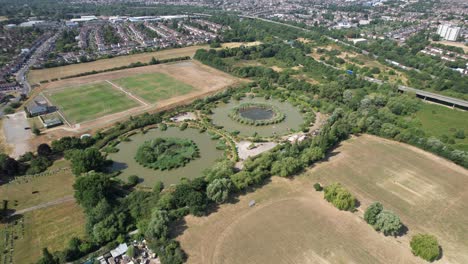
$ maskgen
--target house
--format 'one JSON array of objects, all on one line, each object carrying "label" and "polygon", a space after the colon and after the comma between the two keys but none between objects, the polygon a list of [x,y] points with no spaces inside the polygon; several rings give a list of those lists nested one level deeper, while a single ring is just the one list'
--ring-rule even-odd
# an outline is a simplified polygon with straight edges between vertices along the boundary
[{"label": "house", "polygon": [[27,106],[25,110],[27,111],[28,116],[33,117],[42,115],[48,113],[48,107],[43,105],[33,105],[31,106]]}]

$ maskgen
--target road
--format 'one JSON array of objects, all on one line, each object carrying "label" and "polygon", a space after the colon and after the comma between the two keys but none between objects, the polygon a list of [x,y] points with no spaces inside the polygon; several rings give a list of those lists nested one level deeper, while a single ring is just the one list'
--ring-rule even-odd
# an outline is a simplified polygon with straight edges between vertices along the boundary
[{"label": "road", "polygon": [[32,89],[26,77],[27,73],[29,70],[29,68],[37,62],[37,59],[43,55],[43,53],[48,51],[52,43],[56,42],[55,41],[59,36],[62,31],[60,29],[58,32],[42,43],[42,45],[37,48],[33,53],[26,63],[16,74],[16,81],[21,84],[22,88],[21,93],[28,95],[31,91]]},{"label": "road", "polygon": [[23,214],[29,212],[36,210],[45,208],[60,204],[71,201],[73,201],[75,200],[73,196],[71,195],[69,195],[56,200],[47,202],[31,207],[16,211],[11,216]]}]

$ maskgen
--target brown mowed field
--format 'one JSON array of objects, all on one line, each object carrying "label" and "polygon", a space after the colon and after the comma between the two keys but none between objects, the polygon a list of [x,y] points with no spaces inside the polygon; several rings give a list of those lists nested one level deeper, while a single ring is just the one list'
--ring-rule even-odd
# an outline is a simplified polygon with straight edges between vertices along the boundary
[{"label": "brown mowed field", "polygon": [[150,61],[152,57],[162,60],[167,59],[186,56],[193,56],[198,49],[207,48],[207,45],[202,45],[200,46],[193,46],[181,48],[171,49],[153,52],[122,56],[108,59],[104,59],[91,62],[70,65],[45,69],[35,70],[31,70],[28,75],[28,79],[31,84],[39,83],[40,81],[61,78],[95,70],[98,71],[117,67],[126,66],[132,63],[141,62],[146,63]]},{"label": "brown mowed field", "polygon": [[[188,263],[396,263],[427,263],[412,255],[409,244],[412,235],[421,232],[431,233],[437,236],[443,249],[443,258],[436,263],[467,263],[468,207],[462,201],[467,199],[468,174],[466,170],[440,158],[412,147],[372,136],[364,135],[345,142],[335,150],[330,158],[291,180],[273,177],[271,182],[254,192],[240,196],[237,203],[223,205],[214,213],[206,217],[187,216],[178,239],[188,255]],[[363,220],[363,211],[372,201],[381,201],[387,209],[395,211],[410,230],[403,237],[386,237],[376,231]],[[359,199],[361,206],[356,213],[339,211],[323,199],[323,193],[315,191],[312,186],[316,181],[326,184],[339,181]],[[256,200],[257,204],[253,208],[248,207],[249,200]],[[413,193],[407,190],[414,188]]]}]

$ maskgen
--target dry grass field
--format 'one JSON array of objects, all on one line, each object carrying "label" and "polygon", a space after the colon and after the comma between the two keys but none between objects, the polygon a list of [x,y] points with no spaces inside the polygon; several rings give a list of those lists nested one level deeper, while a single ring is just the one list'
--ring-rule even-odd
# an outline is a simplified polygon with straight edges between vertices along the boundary
[{"label": "dry grass field", "polygon": [[[419,232],[427,232],[437,236],[443,249],[443,258],[437,263],[468,263],[468,205],[462,202],[468,200],[468,172],[452,163],[410,146],[371,136],[365,135],[347,141],[334,150],[328,161],[321,162],[305,173],[291,180],[273,177],[271,182],[256,191],[240,196],[238,201],[233,204],[222,205],[216,212],[206,217],[186,217],[184,225],[180,227],[178,239],[189,256],[188,263],[373,263],[426,263],[412,254],[409,245],[410,236]],[[409,229],[408,233],[401,237],[386,237],[375,231],[362,219],[363,211],[372,201],[381,201],[385,207],[396,212]],[[315,191],[312,186],[316,181],[326,184],[338,181],[358,197],[361,205],[356,213],[339,211],[323,199],[323,193]],[[253,208],[248,207],[249,200],[256,200],[257,204]]]},{"label": "dry grass field", "polygon": [[[55,173],[34,178],[28,178],[26,182],[11,182],[0,186],[0,193],[2,198],[9,201],[8,207],[15,210],[20,214],[20,218],[10,222],[8,226],[5,224],[0,224],[0,246],[5,240],[10,241],[11,237],[6,236],[6,232],[16,237],[13,241],[13,263],[35,263],[42,253],[42,248],[48,247],[51,252],[64,249],[71,236],[84,236],[85,217],[80,207],[71,199],[64,199],[64,202],[58,203],[41,208],[39,207],[53,201],[57,201],[65,197],[73,197],[73,185],[75,178],[69,169],[69,161],[62,160],[57,162],[47,171],[58,171]],[[68,168],[68,170],[59,170],[62,168]],[[18,212],[25,209],[26,212]]]},{"label": "dry grass field", "polygon": [[252,42],[238,42],[222,43],[221,48],[236,48],[242,46],[250,47],[251,46],[256,46],[261,44],[263,43],[259,41],[256,41]]},{"label": "dry grass field", "polygon": [[68,245],[67,243],[71,237],[83,237],[85,233],[85,216],[80,206],[71,201],[62,204],[30,212],[24,214],[23,218],[24,224],[24,235],[22,238],[15,240],[15,248],[13,256],[14,263],[35,263],[42,254],[42,248],[46,247],[52,252],[65,249]]},{"label": "dry grass field", "polygon": [[467,46],[464,44],[459,42],[445,41],[434,41],[434,43],[437,43],[450,46],[459,47],[463,49],[466,54],[468,51],[468,46]]},{"label": "dry grass field", "polygon": [[[10,209],[20,210],[34,206],[43,203],[55,200],[67,196],[73,195],[73,188],[72,186],[75,180],[75,177],[69,169],[60,172],[31,179],[23,183],[9,183],[0,186],[0,191],[2,199],[8,200]],[[56,161],[49,171],[54,171],[61,168],[69,168],[70,164],[69,161],[62,160],[60,161]],[[15,201],[17,201],[15,206]]]},{"label": "dry grass field", "polygon": [[149,62],[153,56],[154,57],[161,60],[186,56],[193,56],[198,49],[207,48],[206,44],[201,46],[193,46],[147,53],[143,53],[131,55],[99,60],[92,62],[76,64],[59,67],[36,70],[31,70],[28,75],[28,79],[31,84],[37,83],[44,80],[50,80],[56,78],[60,79],[61,78],[95,70],[102,70],[129,65],[129,64],[139,62]]}]

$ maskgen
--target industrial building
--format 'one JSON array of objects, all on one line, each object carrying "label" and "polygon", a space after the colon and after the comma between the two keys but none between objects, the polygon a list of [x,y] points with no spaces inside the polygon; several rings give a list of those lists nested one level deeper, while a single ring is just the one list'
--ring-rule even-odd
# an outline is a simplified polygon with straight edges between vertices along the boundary
[{"label": "industrial building", "polygon": [[450,41],[455,41],[458,39],[461,29],[460,27],[456,27],[446,24],[444,25],[439,25],[437,32],[443,39]]}]

